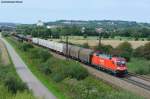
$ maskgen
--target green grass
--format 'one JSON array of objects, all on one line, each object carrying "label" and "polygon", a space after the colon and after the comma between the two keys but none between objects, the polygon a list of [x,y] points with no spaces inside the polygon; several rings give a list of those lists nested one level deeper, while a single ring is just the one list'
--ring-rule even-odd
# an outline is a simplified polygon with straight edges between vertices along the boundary
[{"label": "green grass", "polygon": [[[78,80],[74,78],[69,78],[71,77],[66,78],[60,82],[56,83],[52,78],[53,75],[46,75],[42,72],[39,69],[38,65],[41,64],[39,60],[32,59],[32,61],[28,56],[29,52],[24,52],[19,49],[18,50],[17,44],[19,47],[19,43],[13,39],[9,38],[6,39],[11,43],[22,58],[26,63],[27,65],[37,78],[59,99],[143,99],[143,98],[127,92],[122,90],[114,89],[109,85],[101,81],[96,79],[93,77],[89,76],[82,80]],[[51,62],[54,64],[50,64],[48,65],[53,65],[53,67],[56,67],[57,70],[59,64],[62,68],[66,66],[62,66],[64,65],[73,64],[69,62],[68,63],[59,59],[52,57]],[[59,73],[59,71],[56,71],[56,73]],[[61,70],[60,67],[59,69]]]},{"label": "green grass", "polygon": [[6,87],[1,83],[0,86],[0,91],[1,89],[0,94],[0,99],[35,99],[35,98],[32,94],[28,94],[30,93],[26,91],[22,92],[18,92],[16,93],[18,94],[14,95],[8,91]]},{"label": "green grass", "polygon": [[128,65],[128,69],[131,73],[132,72],[139,74],[150,74],[150,61],[146,60],[147,59],[137,58],[132,58],[130,62],[126,65]]},{"label": "green grass", "polygon": [[[32,94],[32,92],[27,89],[22,90],[16,92],[18,93],[14,94],[16,93],[12,93],[12,90],[9,90],[8,87],[10,85],[6,85],[6,81],[10,80],[10,78],[14,78],[16,83],[17,80],[17,84],[22,84],[22,82],[20,78],[17,73],[15,68],[9,55],[9,59],[10,63],[7,65],[4,64],[0,62],[0,99],[35,99],[35,98]],[[9,84],[12,83],[12,79],[10,83],[9,81]],[[15,88],[17,88],[16,86]]]}]

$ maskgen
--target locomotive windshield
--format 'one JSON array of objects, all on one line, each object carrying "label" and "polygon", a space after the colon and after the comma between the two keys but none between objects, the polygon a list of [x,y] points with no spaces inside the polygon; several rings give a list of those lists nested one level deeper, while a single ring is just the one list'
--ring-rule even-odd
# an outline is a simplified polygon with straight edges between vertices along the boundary
[{"label": "locomotive windshield", "polygon": [[120,66],[125,66],[126,64],[126,62],[124,61],[117,61],[117,65]]}]

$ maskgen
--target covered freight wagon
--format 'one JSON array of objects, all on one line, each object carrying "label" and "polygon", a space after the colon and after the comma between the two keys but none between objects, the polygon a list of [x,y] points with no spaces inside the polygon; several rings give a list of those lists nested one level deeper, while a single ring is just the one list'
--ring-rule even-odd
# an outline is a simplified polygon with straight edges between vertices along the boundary
[{"label": "covered freight wagon", "polygon": [[91,55],[92,55],[94,51],[90,49],[82,48],[81,48],[79,52],[79,57],[78,58],[82,61],[86,63],[90,63],[91,61]]},{"label": "covered freight wagon", "polygon": [[63,54],[66,55],[70,56],[70,50],[72,46],[73,45],[69,45],[68,43],[68,54],[67,52],[67,48],[66,44],[63,44]]},{"label": "covered freight wagon", "polygon": [[38,38],[32,38],[32,42],[35,44],[38,44]]},{"label": "covered freight wagon", "polygon": [[63,43],[54,42],[54,49],[55,51],[63,53]]},{"label": "covered freight wagon", "polygon": [[71,49],[70,50],[70,56],[73,58],[78,59],[79,55],[79,50],[82,48],[77,46],[72,45]]}]

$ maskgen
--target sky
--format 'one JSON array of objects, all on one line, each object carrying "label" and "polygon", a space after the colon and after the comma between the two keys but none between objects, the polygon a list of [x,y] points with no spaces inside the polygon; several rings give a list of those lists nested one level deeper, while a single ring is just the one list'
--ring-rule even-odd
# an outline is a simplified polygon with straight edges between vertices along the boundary
[{"label": "sky", "polygon": [[[142,22],[146,22],[150,23],[150,0],[21,0],[24,2],[20,4],[13,4],[15,3],[10,4],[4,3],[0,3],[0,22],[6,22],[25,23],[35,23],[39,20],[41,20],[45,22],[51,21],[62,20],[60,19],[73,20],[118,20],[133,21]],[[6,0],[9,1],[13,1],[11,0]]]}]

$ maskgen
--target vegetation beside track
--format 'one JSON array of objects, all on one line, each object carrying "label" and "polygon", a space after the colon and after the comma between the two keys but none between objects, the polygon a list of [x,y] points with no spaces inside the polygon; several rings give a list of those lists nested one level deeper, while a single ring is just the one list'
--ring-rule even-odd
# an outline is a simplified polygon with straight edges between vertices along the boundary
[{"label": "vegetation beside track", "polygon": [[[10,61],[6,63],[8,64],[4,64],[1,59],[1,58],[0,59],[0,91],[1,89],[0,94],[0,99],[35,99],[35,97],[33,97],[32,93],[29,91],[25,83],[23,83],[17,74],[15,69],[12,63],[10,58],[8,57],[10,56],[4,56],[8,58],[5,59],[9,59],[6,61]],[[5,50],[5,54],[7,53],[8,55],[6,48]],[[0,55],[2,58],[1,54]]]},{"label": "vegetation beside track", "polygon": [[[22,58],[26,63],[30,69],[45,86],[51,91],[60,99],[86,99],[121,99],[143,99],[140,97],[136,96],[132,94],[119,89],[114,89],[110,86],[101,81],[98,80],[90,76],[84,68],[82,68],[78,62],[71,61],[67,61],[59,59],[54,57],[45,50],[43,48],[35,47],[27,43],[20,43],[17,41],[9,37],[7,39],[11,45],[12,44],[16,50]],[[24,48],[28,48],[26,49],[24,51]],[[29,47],[24,47],[24,46],[28,46]]]},{"label": "vegetation beside track", "polygon": [[132,58],[130,62],[126,65],[128,65],[128,70],[131,72],[143,75],[147,75],[150,74],[150,61],[145,60],[147,59],[139,58]]}]

